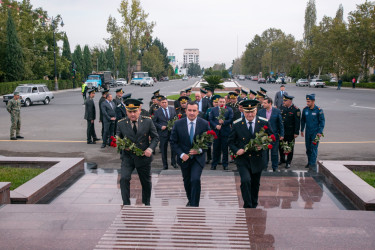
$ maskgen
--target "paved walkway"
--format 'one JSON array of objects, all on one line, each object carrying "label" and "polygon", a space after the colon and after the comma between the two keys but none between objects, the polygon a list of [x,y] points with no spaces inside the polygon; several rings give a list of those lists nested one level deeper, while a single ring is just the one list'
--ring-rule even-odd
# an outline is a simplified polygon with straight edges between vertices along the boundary
[{"label": "paved walkway", "polygon": [[116,170],[107,170],[97,173],[87,173],[48,205],[43,204],[29,205],[7,205],[0,208],[0,249],[119,249],[123,248],[138,249],[204,249],[208,248],[233,249],[375,249],[375,213],[343,209],[350,206],[320,181],[318,176],[311,176],[306,172],[302,171],[285,174],[265,173],[261,180],[260,203],[258,209],[243,209],[239,186],[240,180],[234,172],[214,171],[203,171],[201,203],[199,208],[185,207],[186,201],[180,170],[169,170],[153,174],[153,187],[151,207],[141,205],[141,189],[137,175],[133,175],[131,186],[131,206],[122,207],[119,186],[119,176]]}]

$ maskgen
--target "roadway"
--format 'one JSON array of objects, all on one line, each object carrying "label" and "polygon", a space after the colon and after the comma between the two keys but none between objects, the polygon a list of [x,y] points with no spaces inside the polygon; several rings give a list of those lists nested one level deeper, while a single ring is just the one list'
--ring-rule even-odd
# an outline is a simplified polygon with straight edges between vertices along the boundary
[{"label": "roadway", "polygon": [[[87,161],[98,163],[101,168],[119,168],[119,157],[113,148],[100,149],[100,144],[86,145],[86,122],[83,118],[84,112],[83,100],[79,89],[74,90],[60,91],[55,93],[55,99],[48,105],[36,104],[21,110],[21,133],[26,140],[9,141],[10,118],[2,101],[0,107],[0,155],[13,156],[85,157]],[[305,105],[305,95],[309,93],[316,93],[316,104],[324,110],[326,121],[325,135],[319,147],[319,160],[374,160],[375,133],[373,129],[375,122],[375,106],[374,102],[375,90],[343,88],[339,91],[331,87],[314,89],[306,87],[297,87],[293,84],[287,84],[286,91],[291,95],[295,96],[295,104],[302,109]],[[181,89],[185,89],[193,84],[198,79],[192,79],[188,81],[174,80],[167,82],[157,82],[154,87],[123,86],[125,93],[131,93],[134,98],[144,98],[145,107],[147,110],[150,98],[155,90],[160,89],[160,93],[164,95],[178,94]],[[300,137],[297,140],[294,163],[291,169],[302,168],[306,163],[304,139]],[[275,84],[259,84],[247,80],[238,82],[246,88],[257,90],[261,86],[268,90],[268,95],[273,98],[281,85]],[[96,121],[96,132],[99,137],[101,125]],[[100,93],[95,96],[95,102],[99,101]],[[161,162],[158,154],[154,163]],[[114,95],[115,87],[111,91]]]}]

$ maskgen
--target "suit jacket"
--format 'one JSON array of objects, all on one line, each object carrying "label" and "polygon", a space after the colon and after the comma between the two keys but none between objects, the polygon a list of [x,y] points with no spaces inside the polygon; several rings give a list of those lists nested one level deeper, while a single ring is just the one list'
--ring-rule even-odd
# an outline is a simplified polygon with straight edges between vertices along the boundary
[{"label": "suit jacket", "polygon": [[[168,129],[162,130],[161,127],[163,126],[167,126],[168,122],[168,120],[165,115],[164,112],[163,108],[159,108],[159,109],[155,111],[153,120],[154,122],[155,127],[156,127],[160,137],[168,137],[169,132]],[[173,119],[176,115],[175,109],[171,107],[168,107],[169,115],[169,120]]]},{"label": "suit jacket", "polygon": [[180,106],[180,101],[176,100],[175,99],[174,104],[175,109],[179,108],[181,105]]},{"label": "suit jacket", "polygon": [[[284,137],[284,127],[282,119],[281,112],[279,109],[272,107],[272,111],[270,119],[268,121],[270,125],[272,130],[276,137],[279,135],[283,137]],[[261,109],[258,113],[257,115],[261,117],[266,118],[266,109]]]},{"label": "suit jacket", "polygon": [[[274,103],[275,107],[276,106],[279,110],[283,104],[283,96],[281,95],[281,91],[278,91],[275,96]],[[288,95],[289,94],[285,91],[284,90],[284,94]]]},{"label": "suit jacket", "polygon": [[[135,143],[137,147],[144,151],[148,148],[150,148],[154,151],[159,141],[159,137],[155,127],[150,117],[140,116],[138,122],[137,134],[135,134],[132,127],[132,123],[128,117],[122,119],[118,121],[116,135],[122,138],[126,137],[130,139],[134,143]],[[132,156],[133,157],[137,157],[133,153],[123,150],[121,153],[121,160],[124,156],[128,157]],[[152,160],[152,157],[148,157],[142,156],[143,157],[138,157],[141,162],[150,161]],[[151,138],[151,141],[148,139]]]},{"label": "suit jacket", "polygon": [[[245,118],[234,121],[230,135],[229,134],[228,145],[231,151],[236,154],[239,149],[244,149],[251,139],[255,139],[255,134],[260,131],[263,126],[268,126],[268,130],[265,131],[270,135],[273,134],[269,124],[266,119],[256,116],[256,123],[253,135],[251,135],[248,129],[246,120]],[[265,168],[266,164],[266,151],[263,150],[259,151],[248,151],[244,154],[235,158],[235,162],[237,165],[241,165],[250,166],[252,173],[259,173]]]},{"label": "suit jacket", "polygon": [[113,100],[114,104],[115,102],[116,108],[121,102],[122,104],[122,98],[121,97],[119,98],[116,96]]},{"label": "suit jacket", "polygon": [[[212,107],[211,106],[210,101],[208,98],[203,98],[201,99],[202,105],[202,111],[200,112],[205,113],[206,113],[208,108]],[[198,104],[197,100],[196,103]]]},{"label": "suit jacket", "polygon": [[[177,155],[177,160],[178,164],[182,167],[187,167],[188,163],[187,162],[192,160],[197,161],[202,168],[205,166],[205,154],[203,151],[201,154],[195,155],[186,162],[182,162],[180,157],[182,153],[188,154],[193,145],[190,142],[190,138],[188,130],[187,118],[186,117],[176,121],[171,134],[171,145],[172,149]],[[201,118],[197,117],[196,125],[195,129],[194,142],[197,135],[200,135],[205,132],[209,130],[208,122]]]},{"label": "suit jacket", "polygon": [[103,121],[103,117],[101,105],[106,99],[103,97],[102,96],[99,100],[99,104],[100,118],[99,120],[102,122]]},{"label": "suit jacket", "polygon": [[223,124],[220,130],[218,130],[217,131],[216,126],[219,125],[219,122],[217,118],[219,115],[220,114],[219,107],[213,107],[209,115],[209,120],[210,124],[216,133],[217,135],[224,136],[229,136],[231,128],[231,125],[233,121],[233,112],[231,108],[227,106],[227,110],[224,115],[225,117],[224,123]]},{"label": "suit jacket", "polygon": [[126,117],[127,116],[126,109],[125,105],[121,102],[115,109],[116,117],[117,120],[119,120]]},{"label": "suit jacket", "polygon": [[96,114],[95,105],[93,99],[90,98],[86,100],[85,105],[85,112],[84,119],[89,120],[95,120],[96,118]]},{"label": "suit jacket", "polygon": [[103,117],[103,122],[111,122],[111,117],[116,117],[115,109],[116,107],[114,103],[112,101],[112,108],[111,106],[107,101],[103,101],[105,102],[102,102],[101,106]]}]

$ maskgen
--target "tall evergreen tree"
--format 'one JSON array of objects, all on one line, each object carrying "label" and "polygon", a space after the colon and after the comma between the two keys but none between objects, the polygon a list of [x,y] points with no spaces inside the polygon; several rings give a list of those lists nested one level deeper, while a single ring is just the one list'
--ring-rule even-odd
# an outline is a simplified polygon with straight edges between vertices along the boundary
[{"label": "tall evergreen tree", "polygon": [[6,38],[5,61],[5,69],[6,79],[9,81],[13,81],[22,80],[24,71],[25,70],[24,65],[23,50],[18,37],[16,28],[10,10],[8,10],[8,16],[6,28]]},{"label": "tall evergreen tree", "polygon": [[123,77],[127,77],[127,67],[126,63],[125,50],[123,46],[121,46],[120,49],[120,53],[119,64],[118,69],[119,67],[119,76]]},{"label": "tall evergreen tree", "polygon": [[107,70],[107,61],[105,53],[102,49],[99,54],[98,63],[98,67],[99,71],[102,71]]},{"label": "tall evergreen tree", "polygon": [[114,59],[115,60],[113,51],[111,46],[110,45],[106,51],[106,55],[107,65],[106,69],[114,72],[115,70],[115,63]]},{"label": "tall evergreen tree", "polygon": [[91,54],[90,50],[88,46],[89,45],[85,45],[83,54],[84,66],[85,66],[84,71],[85,76],[89,75],[92,72],[93,68]]},{"label": "tall evergreen tree", "polygon": [[309,48],[312,44],[312,36],[313,28],[316,24],[317,17],[316,16],[316,9],[315,0],[309,0],[305,11],[305,15],[304,34],[304,43],[306,48]]},{"label": "tall evergreen tree", "polygon": [[67,35],[65,33],[63,41],[63,46],[62,57],[66,58],[69,62],[70,61],[72,60],[72,56],[70,46]]},{"label": "tall evergreen tree", "polygon": [[338,20],[336,21],[340,21],[343,22],[344,18],[344,11],[343,6],[344,5],[340,4],[338,9],[336,13],[336,17],[334,17]]},{"label": "tall evergreen tree", "polygon": [[80,74],[84,74],[84,67],[85,69],[84,62],[82,52],[80,45],[77,45],[73,54],[73,60],[76,64],[77,65],[76,69]]}]

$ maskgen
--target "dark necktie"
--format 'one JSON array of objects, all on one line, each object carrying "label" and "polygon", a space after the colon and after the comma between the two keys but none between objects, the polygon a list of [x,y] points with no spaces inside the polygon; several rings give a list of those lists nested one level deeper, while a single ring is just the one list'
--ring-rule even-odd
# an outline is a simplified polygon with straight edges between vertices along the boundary
[{"label": "dark necktie", "polygon": [[249,130],[251,137],[253,135],[252,124],[252,122],[249,122]]},{"label": "dark necktie", "polygon": [[190,133],[189,137],[190,135],[190,140],[191,144],[193,144],[194,134],[194,123],[192,122],[190,122],[191,127],[190,128]]},{"label": "dark necktie", "polygon": [[165,115],[167,119],[168,120],[169,120],[169,116],[166,108],[165,110]]},{"label": "dark necktie", "polygon": [[137,130],[136,123],[138,121],[134,121],[132,122],[133,124],[133,130],[135,134],[137,134]]}]

